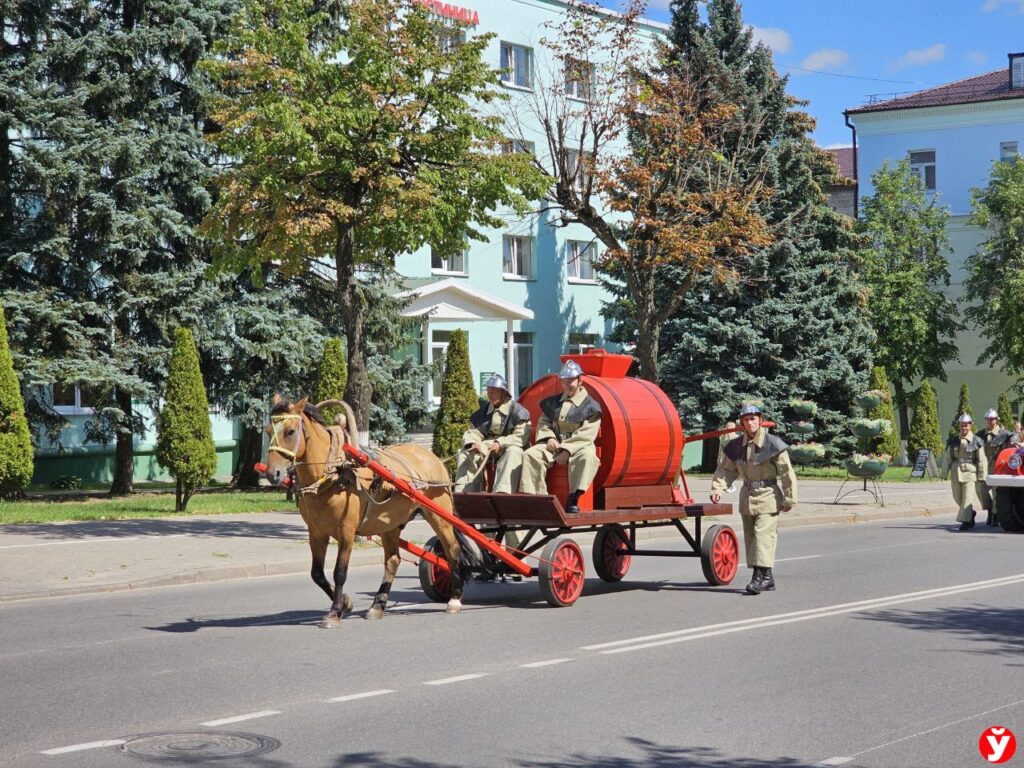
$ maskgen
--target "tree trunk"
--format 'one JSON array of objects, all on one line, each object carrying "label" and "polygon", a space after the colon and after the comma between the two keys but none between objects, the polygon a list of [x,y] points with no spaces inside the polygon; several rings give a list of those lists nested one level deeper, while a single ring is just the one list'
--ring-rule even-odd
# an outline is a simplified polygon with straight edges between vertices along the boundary
[{"label": "tree trunk", "polygon": [[661,324],[657,319],[657,313],[655,303],[655,286],[652,274],[638,274],[631,280],[633,296],[636,303],[637,336],[636,355],[639,365],[641,377],[658,385],[658,360]]},{"label": "tree trunk", "polygon": [[895,391],[895,403],[898,415],[900,427],[900,435],[903,440],[908,439],[909,435],[909,428],[908,409],[907,394],[903,383],[901,379],[894,379],[893,384]]},{"label": "tree trunk", "polygon": [[110,491],[111,495],[134,494],[134,453],[132,421],[133,407],[130,394],[118,388],[115,395],[115,402],[124,415],[124,419],[117,427],[114,474]]},{"label": "tree trunk", "polygon": [[183,501],[183,488],[181,479],[176,479],[176,491],[175,512],[181,512],[184,510]]},{"label": "tree trunk", "polygon": [[238,490],[259,488],[260,473],[253,466],[262,460],[263,431],[258,427],[244,426],[240,440],[238,461],[235,467],[231,485]]},{"label": "tree trunk", "polygon": [[369,379],[365,351],[365,315],[367,310],[356,273],[354,247],[354,228],[339,224],[336,243],[335,262],[337,278],[337,297],[340,311],[345,327],[347,346],[348,378],[344,399],[352,407],[356,420],[361,444],[367,444],[369,437],[369,421],[372,393],[372,386]]}]

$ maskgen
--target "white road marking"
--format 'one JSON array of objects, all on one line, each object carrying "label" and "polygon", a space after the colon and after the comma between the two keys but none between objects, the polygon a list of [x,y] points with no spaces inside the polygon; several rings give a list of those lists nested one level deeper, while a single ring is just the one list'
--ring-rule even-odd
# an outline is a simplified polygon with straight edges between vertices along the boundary
[{"label": "white road marking", "polygon": [[231,717],[199,723],[201,726],[214,727],[254,719],[280,714],[282,714],[282,711],[272,710],[266,710],[257,712]]},{"label": "white road marking", "polygon": [[106,747],[117,746],[126,742],[122,739],[117,739],[113,740],[108,740],[85,743],[58,748],[51,749],[42,751],[41,754],[52,755],[56,755],[86,750]]},{"label": "white road marking", "polygon": [[181,537],[189,534],[168,534],[166,535],[134,536],[135,537],[112,537],[88,538],[28,544],[5,545],[0,546],[0,550],[66,545],[76,544],[110,542],[135,541],[149,539],[165,539]]},{"label": "white road marking", "polygon": [[480,678],[487,676],[485,673],[472,673],[453,677],[424,682],[423,684],[426,685],[438,686]]},{"label": "white road marking", "polygon": [[380,689],[377,690],[354,694],[340,696],[326,700],[329,702],[344,702],[379,696],[396,692],[390,689]]},{"label": "white road marking", "polygon": [[825,760],[812,765],[811,768],[827,768],[831,766],[838,766],[850,763],[854,759],[851,757],[840,757],[836,756]]},{"label": "white road marking", "polygon": [[801,556],[786,558],[777,558],[775,562],[782,562],[802,560],[813,559],[819,558],[825,555],[811,555],[809,556]]},{"label": "white road marking", "polygon": [[[582,650],[596,650],[602,653],[614,653],[645,648],[759,628],[885,607],[892,605],[1019,583],[1024,581],[1024,573],[1012,576],[916,592],[907,593],[780,614],[703,626],[584,646]],[[615,646],[630,646],[625,648]]]},{"label": "white road marking", "polygon": [[572,658],[557,658],[553,659],[523,664],[519,666],[522,668],[537,668],[549,666],[562,663],[571,662]]}]

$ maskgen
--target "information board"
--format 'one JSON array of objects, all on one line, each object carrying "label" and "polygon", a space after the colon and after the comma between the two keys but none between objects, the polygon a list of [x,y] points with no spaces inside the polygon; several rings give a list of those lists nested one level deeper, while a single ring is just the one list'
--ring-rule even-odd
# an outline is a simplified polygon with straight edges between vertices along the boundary
[{"label": "information board", "polygon": [[923,478],[928,464],[931,453],[931,449],[923,448],[918,451],[910,476],[912,478]]}]

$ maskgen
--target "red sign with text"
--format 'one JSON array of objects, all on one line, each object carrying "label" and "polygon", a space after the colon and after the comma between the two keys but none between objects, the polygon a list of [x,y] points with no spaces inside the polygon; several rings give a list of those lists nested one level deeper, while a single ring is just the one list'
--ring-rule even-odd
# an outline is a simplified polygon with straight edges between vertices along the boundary
[{"label": "red sign with text", "polygon": [[983,758],[988,762],[997,764],[1004,763],[1012,758],[1016,749],[1016,743],[1015,736],[1009,728],[994,725],[983,732],[979,740],[979,750]]},{"label": "red sign with text", "polygon": [[474,26],[479,24],[479,15],[478,11],[451,3],[438,0],[416,0],[417,3],[436,15],[462,22]]}]

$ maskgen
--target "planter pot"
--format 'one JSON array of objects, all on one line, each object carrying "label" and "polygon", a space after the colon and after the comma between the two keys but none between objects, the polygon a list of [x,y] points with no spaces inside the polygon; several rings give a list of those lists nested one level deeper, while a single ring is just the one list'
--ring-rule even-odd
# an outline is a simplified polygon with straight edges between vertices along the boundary
[{"label": "planter pot", "polygon": [[817,406],[815,403],[807,401],[803,401],[799,402],[790,402],[790,409],[798,416],[804,418],[811,418],[816,414]]},{"label": "planter pot", "polygon": [[857,423],[851,424],[851,430],[855,436],[863,438],[876,437],[882,434],[884,430],[884,424],[879,421],[872,423]]},{"label": "planter pot", "polygon": [[848,459],[845,463],[845,467],[849,474],[855,477],[864,478],[872,478],[877,477],[884,473],[888,466],[888,462],[881,460],[873,460],[858,462]]},{"label": "planter pot", "polygon": [[819,446],[814,446],[794,445],[789,448],[789,452],[792,460],[799,464],[807,464],[824,459],[824,449]]},{"label": "planter pot", "polygon": [[854,399],[856,404],[866,412],[878,407],[881,403],[881,396],[870,394],[863,394],[858,396]]},{"label": "planter pot", "polygon": [[802,435],[809,435],[813,433],[815,429],[815,425],[811,422],[795,422],[789,424],[789,431],[795,434]]}]

